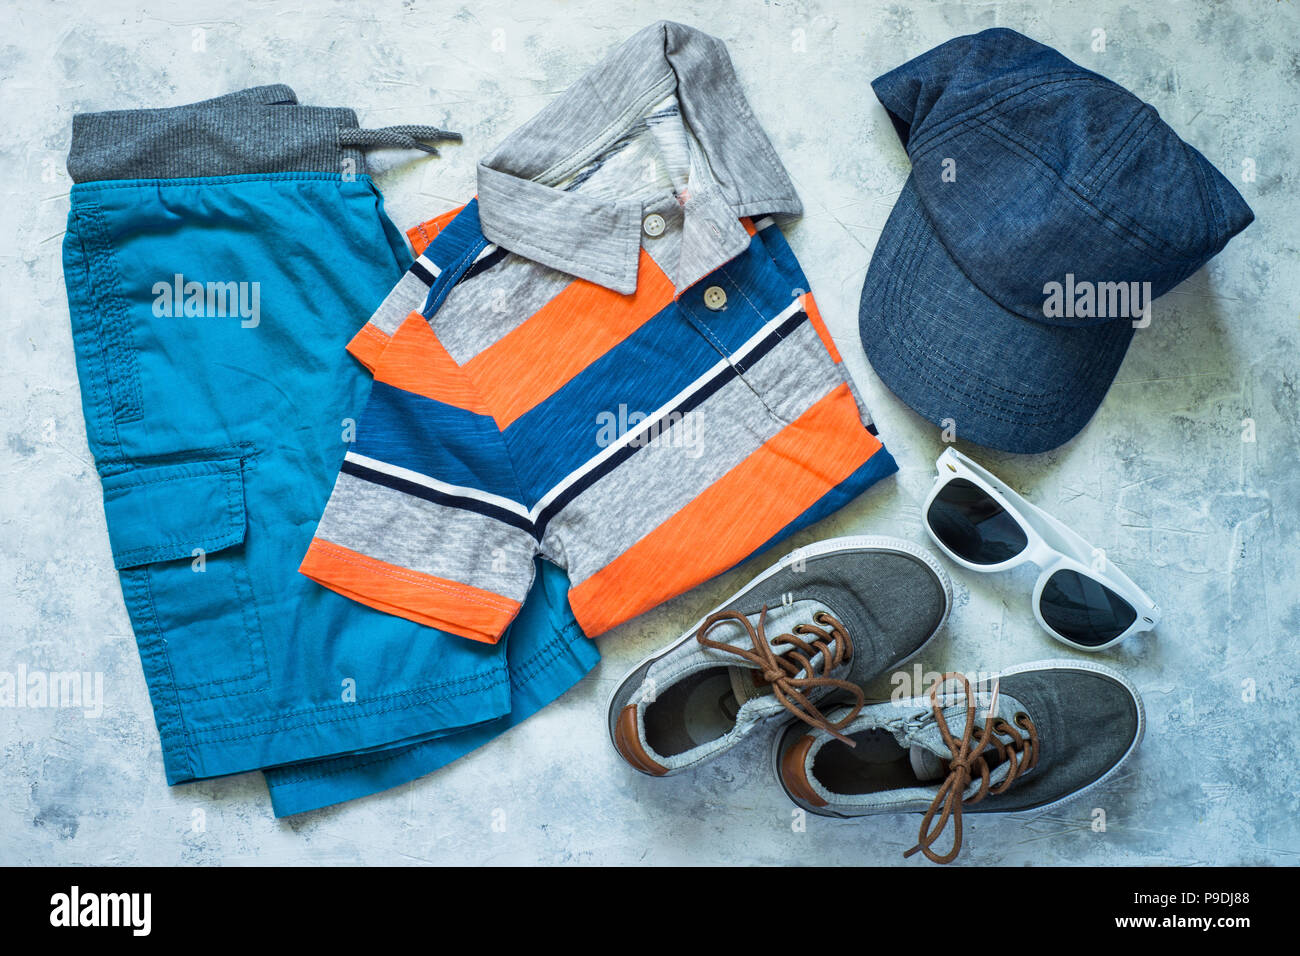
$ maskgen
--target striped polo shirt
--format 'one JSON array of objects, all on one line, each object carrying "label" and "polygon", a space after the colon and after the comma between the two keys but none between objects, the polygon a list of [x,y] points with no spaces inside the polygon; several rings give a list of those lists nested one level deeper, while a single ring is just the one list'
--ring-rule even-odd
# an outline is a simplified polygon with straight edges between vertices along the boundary
[{"label": "striped polo shirt", "polygon": [[479,641],[496,642],[519,610],[540,556],[567,570],[573,615],[593,637],[739,563],[772,543],[833,511],[895,468],[846,372],[795,258],[774,219],[802,211],[789,177],[747,105],[722,42],[682,25],[663,22],[641,31],[510,137],[478,166],[478,197],[412,232],[419,258],[349,345],[375,376],[372,394],[301,569],[308,577],[368,605]]}]

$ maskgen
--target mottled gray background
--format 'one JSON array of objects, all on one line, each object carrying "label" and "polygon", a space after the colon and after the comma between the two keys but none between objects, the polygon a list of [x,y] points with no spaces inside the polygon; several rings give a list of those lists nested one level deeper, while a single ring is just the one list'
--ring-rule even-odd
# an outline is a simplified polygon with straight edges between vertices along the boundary
[{"label": "mottled gray background", "polygon": [[[1300,101],[1300,1],[1206,2],[621,2],[299,3],[49,4],[23,0],[0,11],[0,167],[3,459],[0,463],[0,667],[104,672],[106,712],[96,720],[70,710],[0,710],[0,863],[322,862],[647,863],[901,863],[918,818],[810,822],[794,833],[790,806],[772,779],[758,741],[697,773],[660,781],[637,775],[614,758],[602,721],[606,693],[629,666],[679,632],[768,561],[763,557],[602,637],[603,665],[558,703],[457,765],[395,791],[283,822],[273,819],[260,774],[167,789],[146,691],[110,557],[96,476],[86,447],[59,258],[70,185],[63,168],[74,110],[177,105],[260,83],[289,82],[305,103],[356,106],[365,126],[428,121],[465,132],[440,161],[379,153],[389,212],[404,227],[463,201],[472,193],[474,161],[625,37],[660,16],[678,19],[725,38],[753,105],[794,177],[808,212],[790,233],[826,317],[902,471],[797,541],[862,531],[925,541],[917,515],[942,444],[936,431],[904,407],[875,379],[859,349],[855,305],[872,249],[909,166],[868,81],[947,38],[1000,24],[1020,30],[1133,89],[1238,185],[1259,219],[1207,267],[1156,303],[1154,324],[1139,333],[1104,405],[1083,435],[1054,453],[1024,458],[974,452],[1023,492],[1076,527],[1165,605],[1160,631],[1105,657],[1138,682],[1150,713],[1146,745],[1123,777],[1083,802],[1044,816],[970,819],[963,863],[1295,863],[1300,855],[1295,644],[1300,633],[1300,264],[1297,253],[1297,105]],[[955,575],[957,603],[949,627],[922,664],[985,670],[1067,652],[1034,624],[1026,575]],[[1106,811],[1106,832],[1093,830],[1094,808]],[[1242,441],[1245,418],[1255,421],[1256,442]],[[1105,52],[1092,50],[1095,29],[1106,31]],[[1257,179],[1243,182],[1244,160],[1256,163]]]}]

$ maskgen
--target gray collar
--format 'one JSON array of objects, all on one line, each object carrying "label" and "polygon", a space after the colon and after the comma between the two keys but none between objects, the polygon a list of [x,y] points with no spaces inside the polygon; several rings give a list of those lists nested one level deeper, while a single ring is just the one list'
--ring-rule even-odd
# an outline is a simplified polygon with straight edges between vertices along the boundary
[{"label": "gray collar", "polygon": [[628,295],[636,290],[642,216],[641,201],[602,201],[554,186],[602,153],[654,104],[675,92],[685,124],[700,154],[685,207],[680,265],[674,278],[678,293],[747,249],[749,236],[738,218],[768,214],[800,214],[801,206],[794,187],[743,95],[724,44],[718,39],[678,23],[663,20],[637,33],[512,135],[477,167],[480,227],[487,240],[536,262]]}]

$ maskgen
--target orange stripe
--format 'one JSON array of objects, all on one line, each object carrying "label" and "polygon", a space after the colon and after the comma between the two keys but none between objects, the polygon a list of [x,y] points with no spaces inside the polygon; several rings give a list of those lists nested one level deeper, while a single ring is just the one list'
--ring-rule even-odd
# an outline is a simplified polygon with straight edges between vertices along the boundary
[{"label": "orange stripe", "polygon": [[526,321],[466,363],[464,369],[502,430],[562,387],[596,360],[628,337],[673,300],[674,285],[644,249],[640,254],[636,292],[625,296],[589,281],[576,279]]},{"label": "orange stripe", "polygon": [[411,312],[393,336],[374,370],[375,380],[431,399],[481,414],[488,414],[486,407],[462,370],[442,345],[420,312]]},{"label": "orange stripe", "polygon": [[804,293],[800,298],[803,309],[807,313],[823,344],[835,363],[840,363],[842,360],[832,337],[822,317],[811,293]]},{"label": "orange stripe", "polygon": [[384,612],[484,643],[495,644],[518,612],[521,603],[472,586],[399,567],[351,550],[321,538],[313,538],[299,571],[314,581],[355,601]]},{"label": "orange stripe", "polygon": [[348,351],[373,373],[380,359],[390,340],[389,336],[376,326],[367,322],[349,342],[346,347]]},{"label": "orange stripe", "polygon": [[416,256],[420,255],[446,224],[465,207],[462,205],[413,227],[407,230],[406,235],[414,250]]},{"label": "orange stripe", "polygon": [[570,604],[585,633],[593,637],[693,587],[743,560],[853,473],[881,447],[879,440],[864,428],[848,385],[840,385],[671,517],[598,572],[569,591]]}]

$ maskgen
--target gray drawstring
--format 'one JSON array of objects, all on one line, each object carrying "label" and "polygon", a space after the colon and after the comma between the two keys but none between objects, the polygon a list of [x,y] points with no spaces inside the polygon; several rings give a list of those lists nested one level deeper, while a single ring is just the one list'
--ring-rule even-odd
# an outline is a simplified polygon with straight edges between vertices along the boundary
[{"label": "gray drawstring", "polygon": [[348,127],[337,130],[340,146],[352,146],[361,148],[382,147],[417,149],[435,156],[440,155],[437,149],[423,141],[446,142],[461,142],[461,134],[426,125],[399,125],[375,129],[363,129]]}]

